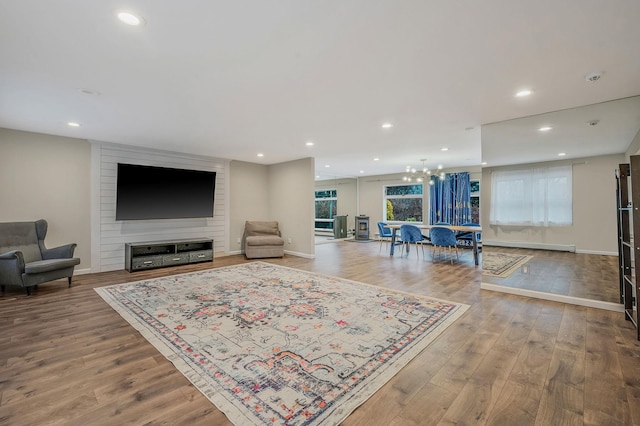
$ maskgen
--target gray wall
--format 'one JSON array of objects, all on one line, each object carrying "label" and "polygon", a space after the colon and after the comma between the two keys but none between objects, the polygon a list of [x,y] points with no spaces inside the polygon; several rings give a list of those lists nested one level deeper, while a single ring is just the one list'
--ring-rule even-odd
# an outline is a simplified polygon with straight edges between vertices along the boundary
[{"label": "gray wall", "polygon": [[285,240],[285,251],[295,255],[313,258],[315,251],[313,231],[314,225],[314,162],[312,158],[298,160],[270,165],[262,165],[238,161],[230,161],[230,203],[231,209],[230,222],[230,253],[239,253],[243,250],[238,240],[242,237],[245,220],[278,220],[282,236]]},{"label": "gray wall", "polygon": [[640,154],[640,130],[639,130],[625,153],[626,161],[627,163],[629,160],[629,156],[632,155],[636,155]]},{"label": "gray wall", "polygon": [[[388,185],[403,184],[402,178],[404,174],[390,174],[388,175],[380,175],[364,177],[359,178],[359,214],[369,216],[371,233],[371,238],[377,231],[376,222],[386,220],[384,202],[383,204],[384,190],[384,186]],[[428,203],[424,201],[428,199],[428,190],[423,199],[423,212],[427,212]]]},{"label": "gray wall", "polygon": [[91,264],[90,215],[90,168],[91,148],[89,143],[85,140],[12,130],[0,128],[0,209],[0,222],[37,220],[42,218],[48,220],[49,226],[45,242],[48,247],[52,247],[73,242],[78,244],[74,255],[82,260],[77,271],[89,270]]},{"label": "gray wall", "polygon": [[268,166],[253,163],[237,161],[230,161],[230,230],[229,234],[230,240],[229,245],[231,253],[238,253],[242,250],[240,242],[243,234],[245,221],[256,220],[271,220],[269,209],[269,170]]},{"label": "gray wall", "polygon": [[490,168],[484,168],[482,172],[481,193],[481,223],[483,227],[482,240],[488,244],[495,243],[517,243],[536,244],[548,247],[574,245],[577,252],[603,254],[617,254],[617,225],[615,207],[615,170],[625,159],[623,154],[541,163],[535,165],[550,165],[573,164],[573,225],[566,227],[521,227],[491,226],[489,222],[491,191],[491,173],[496,170],[509,170],[525,168],[533,164]]},{"label": "gray wall", "polygon": [[306,158],[298,160],[276,164],[269,166],[269,215],[272,220],[279,220],[282,236],[285,240],[285,251],[304,257],[311,257],[315,256],[314,233],[314,191],[315,167],[313,158]]}]

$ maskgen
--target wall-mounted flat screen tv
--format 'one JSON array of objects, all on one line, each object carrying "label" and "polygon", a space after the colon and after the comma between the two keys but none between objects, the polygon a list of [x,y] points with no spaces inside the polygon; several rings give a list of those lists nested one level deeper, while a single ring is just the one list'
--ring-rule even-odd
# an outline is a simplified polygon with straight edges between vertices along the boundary
[{"label": "wall-mounted flat screen tv", "polygon": [[215,190],[216,172],[180,169],[119,163],[117,169],[116,204],[116,220],[174,219],[179,218],[190,218],[213,217]]}]

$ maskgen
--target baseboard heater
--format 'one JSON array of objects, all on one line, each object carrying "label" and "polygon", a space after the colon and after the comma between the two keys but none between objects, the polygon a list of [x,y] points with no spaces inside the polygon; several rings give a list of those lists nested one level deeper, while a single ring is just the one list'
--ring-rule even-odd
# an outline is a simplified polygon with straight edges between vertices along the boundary
[{"label": "baseboard heater", "polygon": [[522,242],[512,241],[491,241],[483,240],[482,243],[485,246],[507,247],[516,248],[538,249],[543,250],[552,250],[559,251],[576,252],[576,245],[547,244],[539,243]]}]

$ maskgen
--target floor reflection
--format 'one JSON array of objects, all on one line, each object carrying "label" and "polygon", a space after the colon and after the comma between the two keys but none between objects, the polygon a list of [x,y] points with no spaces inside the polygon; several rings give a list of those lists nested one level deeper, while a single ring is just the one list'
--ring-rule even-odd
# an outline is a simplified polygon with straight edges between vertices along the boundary
[{"label": "floor reflection", "polygon": [[501,278],[483,275],[482,279],[484,283],[573,297],[616,303],[620,303],[617,257],[611,256],[553,251],[483,246],[483,252],[499,252],[528,255],[534,256],[527,263],[521,266],[507,277]]}]

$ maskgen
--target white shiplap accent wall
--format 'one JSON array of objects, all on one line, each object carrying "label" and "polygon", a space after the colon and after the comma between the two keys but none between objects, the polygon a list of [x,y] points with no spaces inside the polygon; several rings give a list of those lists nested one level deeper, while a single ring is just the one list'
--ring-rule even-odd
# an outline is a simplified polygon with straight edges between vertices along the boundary
[{"label": "white shiplap accent wall", "polygon": [[[92,272],[99,272],[124,269],[124,248],[126,242],[141,242],[177,239],[210,238],[214,240],[214,252],[227,252],[228,192],[229,160],[99,142],[92,142],[92,193],[96,195],[92,197]],[[216,171],[216,186],[213,218],[115,221],[116,185],[117,163],[122,163],[210,171]]]}]

